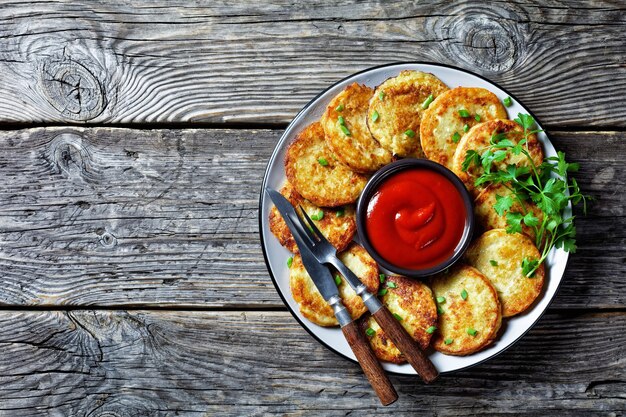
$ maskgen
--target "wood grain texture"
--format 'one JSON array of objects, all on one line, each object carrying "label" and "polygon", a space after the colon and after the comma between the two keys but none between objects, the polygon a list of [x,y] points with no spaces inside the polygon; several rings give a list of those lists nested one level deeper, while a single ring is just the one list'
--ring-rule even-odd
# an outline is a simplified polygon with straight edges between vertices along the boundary
[{"label": "wood grain texture", "polygon": [[[0,254],[0,302],[14,305],[169,306],[222,307],[283,307],[263,262],[258,233],[258,199],[265,164],[281,132],[270,130],[140,130],[97,128],[42,128],[0,132]],[[626,303],[625,218],[624,214],[626,166],[622,157],[626,152],[626,133],[557,133],[552,134],[555,146],[566,151],[570,160],[583,163],[578,177],[584,191],[597,197],[587,216],[577,221],[580,250],[573,255],[554,306],[560,308],[620,308]]]},{"label": "wood grain texture", "polygon": [[315,341],[285,312],[153,312],[135,311],[11,312],[1,311],[0,320],[0,416],[80,416],[107,417],[183,415],[187,416],[280,415],[286,414],[326,416],[349,415],[388,415],[487,416],[514,415],[605,416],[622,416],[626,405],[626,331],[626,315],[619,313],[568,315],[547,314],[518,344],[495,359],[469,370],[442,376],[431,385],[423,385],[417,377],[391,376],[401,398],[394,405],[382,408],[358,366],[330,352]]},{"label": "wood grain texture", "polygon": [[291,120],[299,109],[322,90],[345,76],[372,66],[399,61],[429,61],[455,65],[483,74],[516,94],[548,126],[626,126],[624,96],[626,92],[626,43],[622,37],[626,27],[626,11],[622,1],[587,1],[572,3],[557,1],[465,2],[331,1],[191,2],[184,0],[163,0],[147,3],[55,0],[46,2],[16,1],[0,4],[0,122],[19,123],[77,122],[82,123],[251,123],[284,124]]}]

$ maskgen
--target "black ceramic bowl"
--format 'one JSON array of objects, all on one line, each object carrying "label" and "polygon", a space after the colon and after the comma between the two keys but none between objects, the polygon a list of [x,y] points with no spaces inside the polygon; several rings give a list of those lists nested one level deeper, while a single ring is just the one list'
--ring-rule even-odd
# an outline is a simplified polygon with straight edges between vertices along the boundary
[{"label": "black ceramic bowl", "polygon": [[[470,244],[474,230],[474,219],[472,198],[461,180],[451,171],[445,167],[432,161],[423,159],[402,159],[385,166],[374,174],[367,183],[357,203],[357,228],[362,244],[374,259],[384,268],[394,273],[414,278],[423,278],[443,271],[452,265],[460,259]],[[452,254],[449,258],[436,266],[425,269],[407,269],[394,265],[378,254],[370,242],[366,230],[366,222],[368,205],[371,198],[383,182],[401,171],[415,168],[432,170],[442,175],[456,187],[462,198],[465,208],[466,215],[464,231],[460,240]]]}]

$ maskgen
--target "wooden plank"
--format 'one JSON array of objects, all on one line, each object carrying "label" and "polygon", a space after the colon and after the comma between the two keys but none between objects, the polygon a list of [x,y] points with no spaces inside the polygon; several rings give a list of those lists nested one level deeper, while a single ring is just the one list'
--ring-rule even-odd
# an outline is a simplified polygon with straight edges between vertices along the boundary
[{"label": "wooden plank", "polygon": [[178,122],[286,124],[312,97],[339,79],[371,66],[400,61],[430,61],[459,66],[485,75],[519,96],[548,126],[626,126],[624,99],[626,92],[626,45],[623,41],[626,19],[623,3],[586,1],[568,5],[555,0],[537,2],[517,1],[492,3],[435,1],[412,3],[397,1],[336,2],[322,1],[299,3],[284,1],[191,3],[185,0],[162,0],[140,5],[125,2],[55,1],[13,1],[0,6],[0,122],[19,123],[79,122],[90,123],[161,123]]},{"label": "wooden plank", "polygon": [[626,313],[568,315],[548,314],[515,346],[498,357],[472,369],[445,376],[427,387],[414,377],[395,376],[391,378],[400,396],[398,402],[387,408],[381,407],[358,366],[329,351],[313,339],[286,312],[227,312],[21,311],[0,311],[0,416],[75,415],[175,415],[246,416],[286,414],[328,416],[359,414],[378,415],[499,416],[509,414],[535,416],[597,416],[620,415],[626,407],[626,332]]},{"label": "wooden plank", "polygon": [[[218,307],[283,307],[265,268],[258,236],[258,198],[265,164],[281,132],[268,130],[138,130],[99,128],[87,129],[67,127],[0,132],[0,216],[0,301],[12,305],[171,306]],[[572,257],[555,308],[618,308],[626,304],[624,215],[626,166],[620,156],[626,154],[626,133],[561,133],[552,135],[556,148],[565,150],[572,161],[583,162],[579,177],[583,189],[599,198],[590,208],[589,217],[578,219],[579,252]]]}]

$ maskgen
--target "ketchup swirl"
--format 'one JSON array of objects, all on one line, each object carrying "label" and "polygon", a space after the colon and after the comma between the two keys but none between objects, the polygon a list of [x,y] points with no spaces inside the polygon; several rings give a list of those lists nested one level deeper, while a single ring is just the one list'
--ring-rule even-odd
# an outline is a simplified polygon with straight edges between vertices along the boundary
[{"label": "ketchup swirl", "polygon": [[430,268],[442,263],[451,257],[462,238],[465,226],[466,211],[462,196],[452,182],[442,175],[434,171],[426,169],[408,169],[398,173],[387,179],[380,185],[368,203],[366,225],[366,231],[369,241],[380,256],[398,267],[417,270]]}]

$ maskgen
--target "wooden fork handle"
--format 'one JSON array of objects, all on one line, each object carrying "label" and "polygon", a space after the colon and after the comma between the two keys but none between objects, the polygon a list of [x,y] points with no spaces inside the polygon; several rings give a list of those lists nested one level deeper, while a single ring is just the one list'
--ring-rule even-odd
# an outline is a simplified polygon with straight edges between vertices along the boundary
[{"label": "wooden fork handle", "polygon": [[438,376],[438,372],[433,364],[398,321],[385,306],[372,314],[379,325],[419,375],[425,383],[429,383],[435,380]]},{"label": "wooden fork handle", "polygon": [[367,378],[384,406],[390,405],[399,398],[393,386],[371,348],[368,341],[355,322],[352,321],[341,328],[343,333]]}]

